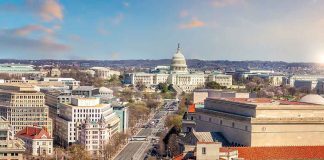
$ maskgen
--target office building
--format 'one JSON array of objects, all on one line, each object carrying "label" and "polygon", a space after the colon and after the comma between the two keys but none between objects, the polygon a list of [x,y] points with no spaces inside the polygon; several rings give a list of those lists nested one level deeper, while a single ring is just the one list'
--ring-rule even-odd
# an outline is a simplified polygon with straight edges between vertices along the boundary
[{"label": "office building", "polygon": [[195,108],[195,131],[216,131],[221,133],[232,145],[241,146],[309,146],[324,145],[324,140],[320,137],[324,137],[324,99],[318,95],[307,95],[299,101],[274,100],[265,98],[206,98],[204,108]]},{"label": "office building", "polygon": [[68,146],[74,143],[78,140],[78,136],[77,132],[82,123],[88,118],[90,122],[97,122],[103,118],[108,125],[109,123],[109,129],[113,131],[117,130],[118,132],[119,126],[119,118],[113,110],[110,104],[101,104],[99,98],[72,98],[70,103],[59,103],[59,114],[56,120],[56,125],[60,126],[55,132],[55,136],[57,136],[58,142],[63,146]]},{"label": "office building", "polygon": [[52,134],[52,121],[48,115],[49,110],[47,105],[45,105],[45,95],[42,93],[35,90],[33,86],[26,84],[0,84],[0,112],[1,116],[2,116],[8,120],[13,128],[14,134],[23,129],[27,126],[31,126],[35,125],[47,128],[49,133]]},{"label": "office building", "polygon": [[0,117],[0,159],[3,160],[23,160],[25,151],[24,143],[21,139],[17,138],[14,138],[13,131],[9,121],[7,121],[4,117]]}]

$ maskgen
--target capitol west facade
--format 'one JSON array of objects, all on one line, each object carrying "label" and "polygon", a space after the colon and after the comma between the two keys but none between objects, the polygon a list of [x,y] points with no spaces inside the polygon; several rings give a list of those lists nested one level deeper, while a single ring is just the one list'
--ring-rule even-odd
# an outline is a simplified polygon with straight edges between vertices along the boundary
[{"label": "capitol west facade", "polygon": [[[205,74],[201,72],[189,72],[184,55],[180,51],[180,47],[178,46],[177,52],[173,55],[172,60],[170,67],[163,66],[163,71],[146,73],[143,72],[131,73],[125,75],[125,84],[131,84],[135,85],[141,83],[148,86],[157,85],[160,83],[164,83],[173,84],[174,88],[179,91],[181,90],[185,92],[192,92],[194,89],[204,87],[206,82],[213,81],[217,82],[222,86],[229,88],[232,86],[232,75],[216,74],[213,73],[209,74]],[[155,67],[158,68],[160,67]]]}]

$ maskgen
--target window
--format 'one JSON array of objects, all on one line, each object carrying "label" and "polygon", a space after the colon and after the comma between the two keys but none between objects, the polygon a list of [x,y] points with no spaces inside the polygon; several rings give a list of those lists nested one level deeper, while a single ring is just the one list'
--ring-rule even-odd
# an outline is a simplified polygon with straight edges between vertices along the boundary
[{"label": "window", "polygon": [[248,130],[248,126],[245,126],[245,130],[247,131]]},{"label": "window", "polygon": [[206,148],[204,147],[202,147],[202,154],[204,154],[205,156],[206,152]]},{"label": "window", "polygon": [[221,121],[220,119],[220,125],[224,124],[223,123],[222,119]]},{"label": "window", "polygon": [[235,123],[233,121],[232,123],[232,127],[234,128],[235,127]]},{"label": "window", "polygon": [[209,118],[209,122],[213,121],[212,120],[212,118]]}]

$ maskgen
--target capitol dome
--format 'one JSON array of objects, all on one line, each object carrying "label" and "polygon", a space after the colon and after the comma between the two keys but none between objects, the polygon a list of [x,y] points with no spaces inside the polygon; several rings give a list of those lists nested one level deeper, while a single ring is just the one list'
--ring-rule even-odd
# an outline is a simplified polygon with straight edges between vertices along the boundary
[{"label": "capitol dome", "polygon": [[300,102],[315,104],[324,105],[324,98],[322,96],[315,94],[309,94],[305,96],[300,99]]},{"label": "capitol dome", "polygon": [[174,72],[187,72],[187,67],[186,60],[184,56],[180,51],[180,45],[178,44],[177,52],[173,55],[171,65],[171,71]]}]

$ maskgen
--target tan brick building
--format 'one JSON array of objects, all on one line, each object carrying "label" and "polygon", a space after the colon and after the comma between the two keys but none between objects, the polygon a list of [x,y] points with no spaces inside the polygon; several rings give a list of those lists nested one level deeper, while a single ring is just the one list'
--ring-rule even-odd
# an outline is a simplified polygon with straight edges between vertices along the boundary
[{"label": "tan brick building", "polygon": [[10,123],[13,128],[14,134],[21,130],[27,126],[31,126],[36,125],[42,127],[46,127],[51,135],[52,133],[52,121],[48,115],[48,106],[45,105],[45,95],[42,93],[36,91],[31,85],[23,84],[4,84],[0,86],[0,115],[6,118]]},{"label": "tan brick building", "polygon": [[324,145],[324,99],[318,95],[312,95],[301,99],[301,102],[279,101],[263,98],[224,98],[218,99],[208,98],[206,99],[204,108],[196,108],[195,118],[196,126],[196,131],[212,131],[221,132],[228,141],[234,145],[253,146],[306,146]]}]

